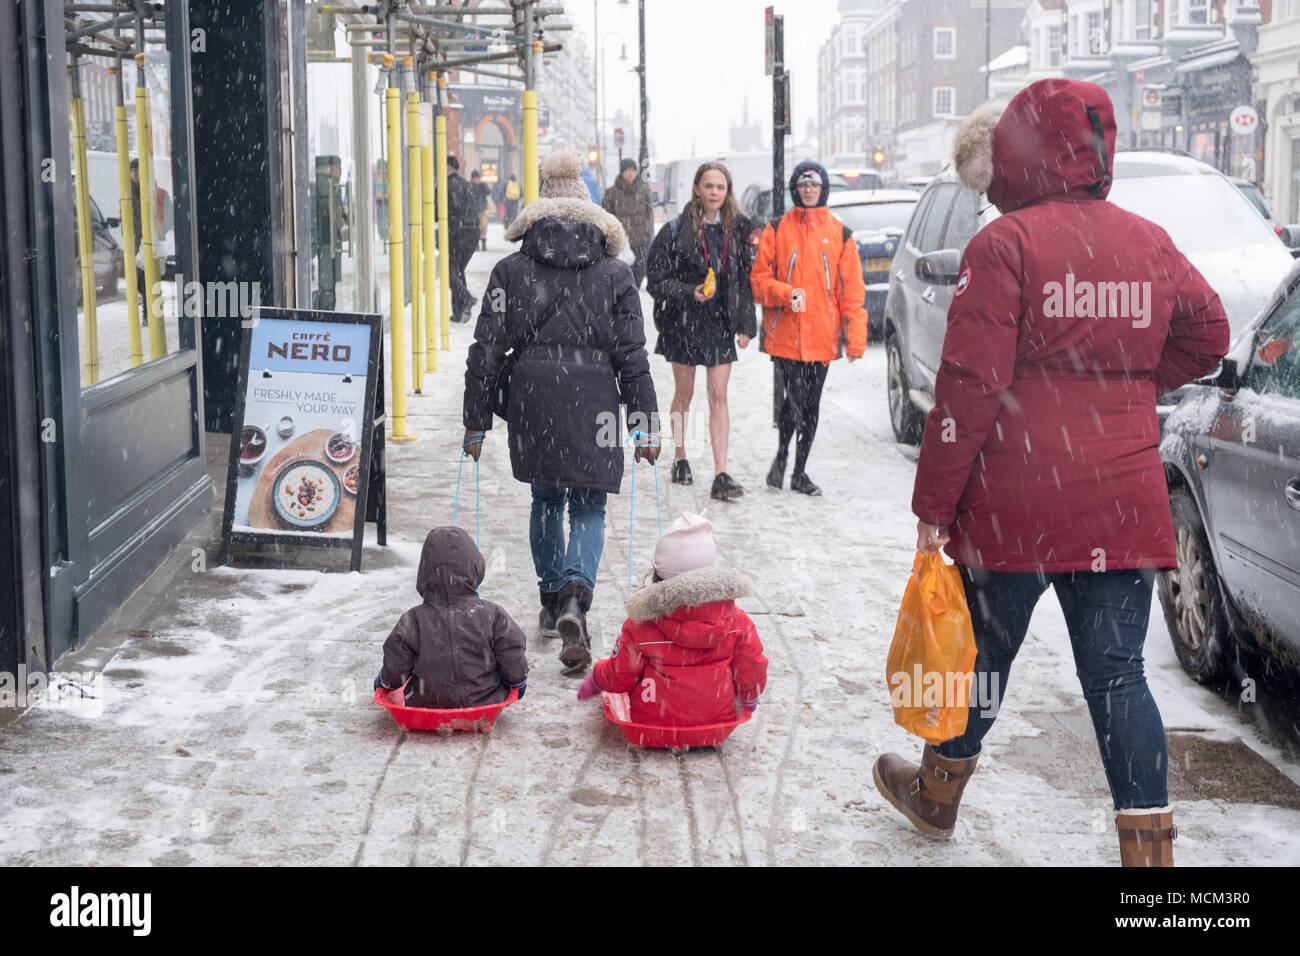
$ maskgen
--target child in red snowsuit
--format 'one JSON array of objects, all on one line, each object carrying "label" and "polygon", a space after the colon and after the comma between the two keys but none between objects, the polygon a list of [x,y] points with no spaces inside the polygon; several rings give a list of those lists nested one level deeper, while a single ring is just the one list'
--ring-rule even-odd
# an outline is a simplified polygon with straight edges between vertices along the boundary
[{"label": "child in red snowsuit", "polygon": [[663,726],[691,726],[736,721],[742,708],[752,714],[766,682],[767,660],[752,620],[735,605],[735,599],[751,593],[751,580],[737,570],[713,565],[716,554],[711,525],[703,516],[686,513],[657,541],[654,558],[654,582],[631,595],[626,604],[629,615],[610,657],[597,663],[577,694],[582,700],[600,691],[629,694],[631,722]]}]

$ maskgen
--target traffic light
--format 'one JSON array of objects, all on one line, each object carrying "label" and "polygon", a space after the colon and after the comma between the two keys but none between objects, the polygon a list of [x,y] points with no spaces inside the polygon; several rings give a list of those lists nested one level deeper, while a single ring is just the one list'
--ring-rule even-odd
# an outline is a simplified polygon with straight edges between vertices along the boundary
[{"label": "traffic light", "polygon": [[600,158],[599,151],[597,148],[593,147],[587,151],[587,160],[590,165],[594,165],[598,163]]},{"label": "traffic light", "polygon": [[874,163],[878,167],[884,163],[886,156],[884,150],[878,147],[873,150],[872,158]]}]

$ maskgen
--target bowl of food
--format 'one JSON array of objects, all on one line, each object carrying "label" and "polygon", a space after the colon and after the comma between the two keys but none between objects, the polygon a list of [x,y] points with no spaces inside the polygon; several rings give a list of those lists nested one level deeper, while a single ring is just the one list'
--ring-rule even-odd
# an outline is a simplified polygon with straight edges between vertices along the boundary
[{"label": "bowl of food", "polygon": [[267,435],[261,427],[254,425],[244,425],[241,432],[240,453],[239,459],[241,464],[247,466],[255,464],[260,461],[267,451],[268,445]]},{"label": "bowl of food", "polygon": [[357,496],[359,472],[359,465],[352,465],[345,473],[343,479],[343,486],[345,491],[353,496]]},{"label": "bowl of food", "polygon": [[352,459],[356,453],[357,447],[357,442],[347,435],[341,432],[335,432],[327,439],[325,449],[327,457],[333,462],[340,464],[344,463]]},{"label": "bowl of food", "polygon": [[323,462],[307,459],[300,459],[286,464],[277,474],[272,487],[274,510],[279,519],[290,528],[308,530],[319,528],[331,519],[338,510],[341,493],[340,482],[334,472]]},{"label": "bowl of food", "polygon": [[277,430],[279,435],[283,438],[289,438],[293,434],[295,427],[292,417],[285,415],[279,421]]}]

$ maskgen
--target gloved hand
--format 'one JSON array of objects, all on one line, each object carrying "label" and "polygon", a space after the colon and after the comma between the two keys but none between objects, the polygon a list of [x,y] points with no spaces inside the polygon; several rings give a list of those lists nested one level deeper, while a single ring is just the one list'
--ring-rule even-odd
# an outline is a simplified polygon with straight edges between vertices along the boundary
[{"label": "gloved hand", "polygon": [[382,688],[386,690],[389,689],[382,679],[382,668],[375,678],[373,688],[376,692]]},{"label": "gloved hand", "polygon": [[797,313],[803,312],[805,308],[805,291],[801,288],[792,289],[790,300],[790,306],[792,310]]},{"label": "gloved hand", "polygon": [[477,462],[480,457],[482,444],[485,439],[485,432],[470,429],[466,429],[462,445],[462,449],[463,453],[471,457]]},{"label": "gloved hand", "polygon": [[526,678],[518,684],[514,685],[507,685],[510,687],[518,691],[518,700],[522,700],[525,695],[527,684]]},{"label": "gloved hand", "polygon": [[634,453],[634,461],[645,460],[653,464],[659,456],[661,450],[659,436],[655,434],[649,434],[637,440]]},{"label": "gloved hand", "polygon": [[584,700],[594,696],[600,692],[600,689],[596,683],[593,675],[588,674],[581,685],[577,693],[578,700]]}]

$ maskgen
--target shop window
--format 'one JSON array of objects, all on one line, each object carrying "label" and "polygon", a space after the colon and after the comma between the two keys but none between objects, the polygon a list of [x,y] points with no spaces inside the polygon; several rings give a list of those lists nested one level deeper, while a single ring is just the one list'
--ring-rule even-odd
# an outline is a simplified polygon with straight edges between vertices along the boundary
[{"label": "shop window", "polygon": [[[138,68],[128,54],[124,59],[68,55],[70,144],[69,167],[72,171],[72,233],[77,272],[76,280],[79,363],[82,387],[87,387],[179,350],[176,246],[169,57],[160,35],[150,31],[142,67]],[[119,157],[118,84],[122,89],[126,153]],[[130,189],[129,213],[123,210],[119,166],[127,166]],[[88,240],[93,266],[82,269],[83,244]],[[135,281],[135,307],[128,305],[128,272]],[[180,296],[181,310],[189,299],[195,313],[203,296]],[[88,236],[81,235],[81,210],[87,211]],[[239,308],[238,292],[231,307]]]}]

